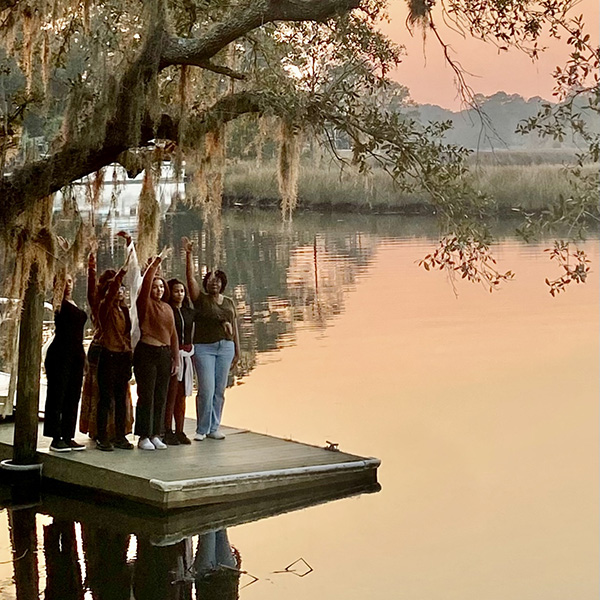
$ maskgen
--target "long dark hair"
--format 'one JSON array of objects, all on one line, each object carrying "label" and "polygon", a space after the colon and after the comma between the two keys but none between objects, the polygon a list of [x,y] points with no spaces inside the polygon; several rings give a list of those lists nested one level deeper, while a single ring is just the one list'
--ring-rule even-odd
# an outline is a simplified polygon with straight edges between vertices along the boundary
[{"label": "long dark hair", "polygon": [[183,301],[182,305],[189,308],[193,308],[190,300],[188,291],[186,285],[181,281],[176,278],[171,278],[173,279],[168,280],[167,285],[169,292],[169,304],[173,305],[172,304],[171,300],[173,288],[175,285],[179,284],[183,286],[185,295]]},{"label": "long dark hair", "polygon": [[164,288],[163,295],[160,301],[164,302],[169,303],[170,297],[170,289],[166,281],[163,277],[159,276],[155,276],[154,278],[153,276],[153,281],[158,280],[162,281]]}]

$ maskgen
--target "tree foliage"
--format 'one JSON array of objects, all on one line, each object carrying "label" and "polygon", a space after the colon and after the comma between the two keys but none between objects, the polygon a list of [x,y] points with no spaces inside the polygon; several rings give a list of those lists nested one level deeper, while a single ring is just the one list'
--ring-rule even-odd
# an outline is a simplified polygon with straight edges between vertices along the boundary
[{"label": "tree foliage", "polygon": [[[280,123],[280,187],[286,212],[295,202],[294,163],[301,134],[328,144],[335,154],[331,131],[343,132],[353,148],[352,162],[364,173],[377,163],[403,188],[424,188],[444,221],[449,248],[462,249],[463,255],[450,254],[469,279],[473,270],[464,262],[466,247],[475,243],[476,262],[487,255],[490,237],[485,221],[489,201],[470,187],[465,176],[465,150],[443,140],[449,123],[421,124],[410,115],[378,100],[392,87],[387,74],[401,62],[402,49],[379,32],[378,23],[385,18],[386,0],[148,0],[142,3],[131,0],[23,0],[0,0],[0,159],[4,175],[0,183],[2,226],[8,232],[43,199],[116,161],[134,175],[149,165],[147,160],[169,157],[177,164],[195,165],[195,198],[198,203],[219,204],[226,125],[247,114]],[[597,55],[583,32],[583,24],[568,17],[569,0],[454,0],[444,4],[445,16],[466,33],[504,47],[513,46],[537,57],[542,31],[557,35],[562,26],[569,34],[574,51],[571,64],[556,76],[567,107],[571,89],[591,77]],[[434,0],[410,0],[411,23],[419,23],[437,37],[448,54],[432,13]],[[551,111],[526,124],[523,128],[545,130],[554,136],[562,125],[576,127],[576,118]],[[597,75],[591,95],[590,110],[597,110]],[[146,188],[148,223],[153,222],[150,192]],[[598,140],[590,139],[590,156],[598,157]],[[459,83],[464,84],[460,67],[453,62]]]}]

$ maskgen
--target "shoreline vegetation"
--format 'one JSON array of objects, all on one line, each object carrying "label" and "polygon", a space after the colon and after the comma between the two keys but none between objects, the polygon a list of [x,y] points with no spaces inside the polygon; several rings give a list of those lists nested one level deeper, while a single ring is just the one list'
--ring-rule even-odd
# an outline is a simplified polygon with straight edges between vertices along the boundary
[{"label": "shoreline vegetation", "polygon": [[[565,165],[574,163],[573,154],[561,153],[554,154],[525,152],[505,152],[475,156],[471,160],[471,175],[479,191],[492,198],[490,212],[499,216],[513,214],[517,211],[540,212],[559,199],[569,197],[571,188]],[[389,214],[426,215],[436,213],[429,201],[425,192],[408,193],[398,189],[388,175],[380,169],[375,169],[366,177],[349,165],[342,167],[336,163],[323,163],[319,166],[308,162],[301,164],[298,185],[298,201],[297,210],[365,213],[370,214]],[[224,179],[223,206],[230,208],[279,208],[279,198],[276,162],[267,160],[260,166],[254,161],[240,161],[228,165]],[[585,174],[599,170],[597,164],[590,164],[583,169]]]}]

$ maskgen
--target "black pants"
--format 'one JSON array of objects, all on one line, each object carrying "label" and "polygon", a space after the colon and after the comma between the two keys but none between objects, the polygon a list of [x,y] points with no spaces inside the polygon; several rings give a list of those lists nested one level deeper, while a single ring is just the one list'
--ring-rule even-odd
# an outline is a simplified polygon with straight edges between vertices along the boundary
[{"label": "black pants", "polygon": [[60,438],[71,441],[75,434],[78,407],[81,394],[85,357],[83,347],[69,347],[53,342],[48,349],[45,361],[45,367],[47,379],[47,393],[45,405],[44,428],[44,435],[56,439]]},{"label": "black pants", "polygon": [[134,368],[138,397],[137,401],[134,433],[142,437],[151,437],[163,434],[165,409],[170,378],[171,360],[171,352],[169,346],[153,346],[139,341],[134,352]]},{"label": "black pants", "polygon": [[131,352],[112,352],[102,347],[99,355],[97,376],[98,380],[99,396],[97,414],[97,423],[98,439],[102,442],[107,442],[107,423],[110,406],[114,403],[115,413],[115,435],[117,440],[124,438],[126,425],[127,388],[131,375],[132,356]]}]

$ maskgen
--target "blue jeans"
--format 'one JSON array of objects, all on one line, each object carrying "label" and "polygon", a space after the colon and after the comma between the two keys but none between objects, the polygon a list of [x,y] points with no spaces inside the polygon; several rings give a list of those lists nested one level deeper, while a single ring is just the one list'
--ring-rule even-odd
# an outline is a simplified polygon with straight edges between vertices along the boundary
[{"label": "blue jeans", "polygon": [[196,433],[207,434],[215,432],[220,425],[224,401],[224,395],[230,368],[235,352],[234,342],[229,340],[221,340],[215,343],[203,344],[195,344],[193,357],[198,381],[198,394],[196,399],[197,419]]}]

